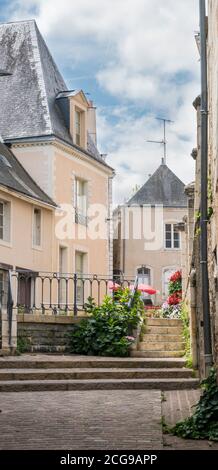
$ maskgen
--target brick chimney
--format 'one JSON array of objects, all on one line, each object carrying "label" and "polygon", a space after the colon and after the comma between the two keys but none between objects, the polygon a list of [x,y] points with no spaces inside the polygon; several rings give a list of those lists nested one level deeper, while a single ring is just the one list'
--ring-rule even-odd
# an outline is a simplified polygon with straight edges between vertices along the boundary
[{"label": "brick chimney", "polygon": [[97,141],[96,126],[96,108],[97,107],[93,106],[93,101],[90,100],[89,103],[88,111],[87,116],[87,129],[95,145],[97,145]]}]

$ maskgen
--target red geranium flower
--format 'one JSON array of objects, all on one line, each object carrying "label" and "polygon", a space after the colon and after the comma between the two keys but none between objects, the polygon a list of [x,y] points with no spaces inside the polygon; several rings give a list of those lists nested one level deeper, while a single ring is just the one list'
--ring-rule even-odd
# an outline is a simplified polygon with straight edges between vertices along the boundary
[{"label": "red geranium flower", "polygon": [[170,278],[171,283],[172,282],[176,282],[181,281],[182,277],[182,275],[181,271],[179,271],[175,272]]},{"label": "red geranium flower", "polygon": [[175,292],[175,293],[169,296],[167,301],[169,305],[177,305],[181,302],[182,296],[181,297],[181,292]]}]

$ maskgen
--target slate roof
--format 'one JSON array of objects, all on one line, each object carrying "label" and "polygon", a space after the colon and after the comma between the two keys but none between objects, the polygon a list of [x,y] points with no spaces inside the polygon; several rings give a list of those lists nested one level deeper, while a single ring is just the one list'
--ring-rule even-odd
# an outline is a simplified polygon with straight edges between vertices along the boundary
[{"label": "slate roof", "polygon": [[[34,20],[29,20],[25,21],[0,24],[0,68],[13,73],[9,76],[0,78],[0,132],[6,143],[17,139],[47,136],[56,136],[71,145],[75,146],[56,99],[59,93],[68,90],[64,80],[60,73]],[[88,144],[87,152],[90,156],[104,165],[110,167],[103,160],[90,136],[88,136]]]},{"label": "slate roof", "polygon": [[127,203],[129,205],[140,205],[147,204],[152,205],[159,204],[163,204],[164,207],[168,207],[177,208],[187,207],[187,198],[184,191],[185,187],[184,183],[169,169],[167,165],[161,164],[155,172],[148,180]]},{"label": "slate roof", "polygon": [[8,147],[0,141],[0,185],[17,192],[35,199],[41,202],[48,204],[52,206],[57,207],[53,201],[37,184],[26,171]]}]

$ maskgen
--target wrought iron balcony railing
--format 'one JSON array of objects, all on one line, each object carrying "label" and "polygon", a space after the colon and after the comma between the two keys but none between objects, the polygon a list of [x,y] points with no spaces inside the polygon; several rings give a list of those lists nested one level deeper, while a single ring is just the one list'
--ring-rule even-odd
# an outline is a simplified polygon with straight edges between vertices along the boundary
[{"label": "wrought iron balcony railing", "polygon": [[13,301],[13,308],[17,308],[19,313],[34,313],[77,316],[78,312],[84,310],[87,301],[89,297],[93,298],[97,305],[100,305],[105,295],[113,293],[113,286],[127,287],[135,283],[135,279],[118,275],[111,278],[106,276],[69,273],[41,273],[21,270],[11,272],[11,289]]}]

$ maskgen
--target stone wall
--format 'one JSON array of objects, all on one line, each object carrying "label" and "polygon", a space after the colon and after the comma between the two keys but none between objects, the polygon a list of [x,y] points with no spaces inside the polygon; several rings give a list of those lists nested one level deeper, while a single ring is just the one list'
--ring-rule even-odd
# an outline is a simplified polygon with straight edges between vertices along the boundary
[{"label": "stone wall", "polygon": [[2,316],[0,311],[0,351],[2,347]]},{"label": "stone wall", "polygon": [[[217,162],[217,151],[214,145],[214,127],[213,117],[218,111],[214,107],[214,98],[211,94],[213,79],[212,75],[213,71],[210,65],[212,55],[213,47],[209,44],[208,52],[209,66],[209,111],[209,139],[208,146],[209,150],[208,159],[209,163],[208,176],[208,264],[210,303],[210,309],[211,331],[214,362],[217,362],[218,342],[218,268],[217,256],[218,254],[217,247],[218,207],[218,199],[217,172],[216,168]],[[200,373],[200,377],[204,379],[206,372],[206,368],[204,350],[204,329],[202,305],[202,285],[200,255],[200,211],[201,177],[201,141],[200,137],[201,125],[201,117],[200,113],[201,107],[200,98],[198,97],[193,104],[197,112],[197,147],[192,153],[196,163],[195,170],[194,214],[194,221],[189,216],[188,223],[189,226],[194,223],[194,233],[191,266],[195,272],[195,301],[196,323],[196,341],[198,361],[198,366]],[[210,26],[211,17],[209,17],[209,29],[211,35],[211,24]],[[211,39],[209,34],[209,43]]]},{"label": "stone wall", "polygon": [[66,317],[50,316],[25,314],[23,315],[18,315],[18,351],[23,352],[65,352],[69,351],[70,332],[72,332],[75,326],[81,319],[81,317],[76,319],[71,317]]},{"label": "stone wall", "polygon": [[[193,210],[193,205],[196,209],[196,192],[189,187],[187,191],[188,200],[188,204],[190,208],[188,212],[186,232],[188,235],[187,239],[188,255],[186,259],[188,276],[187,279],[187,287],[185,293],[185,299],[189,307],[190,321],[191,347],[193,363],[194,367],[198,368],[200,373],[201,379],[205,377],[204,343],[203,326],[202,297],[202,283],[201,276],[200,253],[200,240],[199,221],[196,220],[195,213],[197,209]],[[192,243],[189,244],[190,238]]]},{"label": "stone wall", "polygon": [[208,64],[208,106],[209,110],[208,117],[208,152],[209,174],[209,205],[212,210],[212,214],[209,225],[209,251],[208,255],[209,263],[209,273],[210,287],[211,317],[212,335],[214,359],[218,366],[218,20],[218,4],[217,0],[209,0],[208,3]]}]

